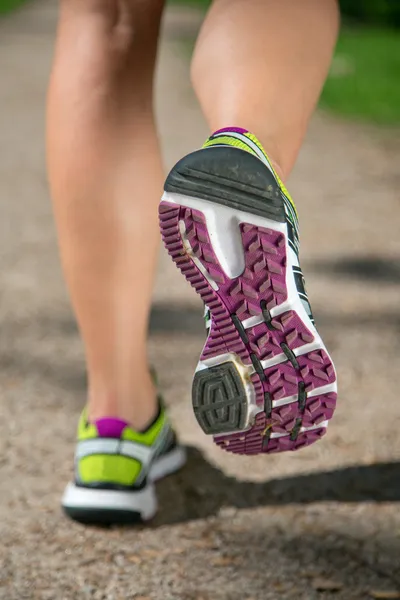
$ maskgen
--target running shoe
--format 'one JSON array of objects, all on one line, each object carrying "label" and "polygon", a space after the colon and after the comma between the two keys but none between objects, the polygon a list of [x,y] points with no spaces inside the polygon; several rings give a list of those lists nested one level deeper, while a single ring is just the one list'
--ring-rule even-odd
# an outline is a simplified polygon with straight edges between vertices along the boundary
[{"label": "running shoe", "polygon": [[335,369],[315,326],[299,262],[298,218],[295,205],[256,137],[245,129],[230,128],[216,131],[201,149],[186,156],[175,165],[167,178],[159,212],[161,232],[165,246],[179,269],[201,297],[206,307],[206,318],[209,323],[208,336],[195,372],[192,390],[192,399],[195,416],[204,432],[213,436],[218,445],[228,451],[240,454],[253,454],[295,450],[313,443],[324,435],[335,408],[337,387]]},{"label": "running shoe", "polygon": [[143,432],[136,431],[125,421],[114,418],[103,418],[92,422],[88,421],[86,409],[81,415],[78,426],[75,460],[75,480],[67,485],[62,501],[62,506],[66,514],[73,519],[83,523],[102,524],[127,524],[150,520],[157,513],[157,503],[154,482],[180,469],[186,461],[185,451],[177,442],[176,437],[166,417],[165,411],[160,402],[159,412],[153,423]]}]

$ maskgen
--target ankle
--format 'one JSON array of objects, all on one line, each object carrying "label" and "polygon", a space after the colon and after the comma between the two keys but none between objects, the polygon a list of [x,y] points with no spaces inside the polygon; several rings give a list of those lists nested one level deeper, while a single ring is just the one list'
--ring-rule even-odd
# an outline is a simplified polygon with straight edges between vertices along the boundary
[{"label": "ankle", "polygon": [[105,389],[103,385],[93,383],[89,388],[88,401],[88,416],[91,421],[106,417],[111,417],[118,418],[127,422],[134,428],[138,430],[144,430],[152,422],[156,415],[159,408],[156,388],[149,374],[140,379],[131,390],[117,391],[108,387]]},{"label": "ankle", "polygon": [[283,167],[284,163],[278,146],[273,138],[264,135],[259,136],[256,132],[251,131],[250,133],[253,133],[261,143],[264,151],[278,176],[282,182],[285,182],[288,176],[288,174]]},{"label": "ankle", "polygon": [[284,172],[280,165],[276,160],[275,161],[272,155],[267,153],[267,155],[273,168],[281,181],[284,183],[286,179]]}]

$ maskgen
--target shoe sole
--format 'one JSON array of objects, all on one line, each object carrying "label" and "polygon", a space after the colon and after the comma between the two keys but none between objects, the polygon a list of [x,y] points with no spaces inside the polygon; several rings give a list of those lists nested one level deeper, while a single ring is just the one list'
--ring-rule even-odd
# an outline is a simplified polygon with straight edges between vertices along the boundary
[{"label": "shoe sole", "polygon": [[185,157],[173,168],[166,181],[164,194],[159,209],[160,228],[166,249],[182,273],[198,293],[211,312],[212,325],[195,374],[192,391],[194,413],[203,431],[214,436],[215,442],[226,450],[240,454],[253,454],[295,450],[313,443],[324,435],[335,408],[337,387],[335,369],[323,343],[298,293],[296,278],[301,274],[295,254],[290,247],[284,200],[272,172],[256,157],[239,149],[227,147],[216,147],[197,151]]},{"label": "shoe sole", "polygon": [[155,515],[158,508],[154,482],[176,472],[183,467],[186,462],[186,453],[183,448],[178,447],[167,454],[154,461],[149,474],[148,481],[143,488],[130,491],[110,489],[97,489],[79,486],[74,483],[68,483],[62,501],[62,508],[67,515],[74,520],[84,524],[101,525],[105,526],[112,525],[132,525],[151,520]]}]

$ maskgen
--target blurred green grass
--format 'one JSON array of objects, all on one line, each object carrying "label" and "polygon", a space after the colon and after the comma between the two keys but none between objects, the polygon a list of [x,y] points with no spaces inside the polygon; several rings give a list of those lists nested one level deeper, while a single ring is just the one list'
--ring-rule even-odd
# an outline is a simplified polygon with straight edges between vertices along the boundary
[{"label": "blurred green grass", "polygon": [[400,124],[400,37],[398,31],[387,29],[368,28],[361,26],[342,30],[337,46],[331,70],[322,94],[320,103],[322,107],[350,118],[366,120],[382,124]]},{"label": "blurred green grass", "polygon": [[5,14],[11,11],[21,5],[21,4],[25,2],[25,0],[0,0],[0,14]]}]

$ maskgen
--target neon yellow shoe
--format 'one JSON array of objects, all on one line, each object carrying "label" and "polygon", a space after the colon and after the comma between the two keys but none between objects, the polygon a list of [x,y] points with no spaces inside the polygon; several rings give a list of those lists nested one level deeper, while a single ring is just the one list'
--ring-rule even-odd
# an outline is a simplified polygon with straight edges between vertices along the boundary
[{"label": "neon yellow shoe", "polygon": [[78,426],[75,459],[75,480],[67,485],[62,501],[62,506],[66,514],[73,519],[83,523],[102,524],[126,524],[149,520],[154,516],[157,510],[157,501],[154,482],[178,470],[184,465],[186,458],[184,449],[178,445],[175,435],[167,419],[164,409],[161,404],[156,418],[145,432],[137,432],[125,421],[115,418],[103,418],[92,422],[88,422],[86,410],[82,413]]}]

